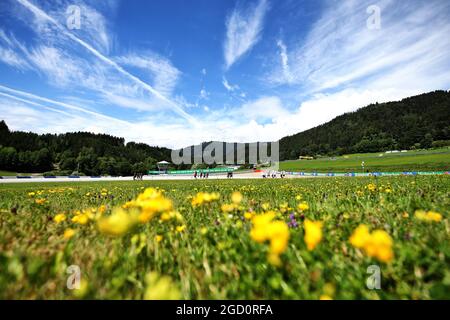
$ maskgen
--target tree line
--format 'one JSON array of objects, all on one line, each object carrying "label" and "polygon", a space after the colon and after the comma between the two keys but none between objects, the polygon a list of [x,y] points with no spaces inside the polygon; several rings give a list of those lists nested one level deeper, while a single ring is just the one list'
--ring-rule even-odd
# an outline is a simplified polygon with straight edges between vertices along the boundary
[{"label": "tree line", "polygon": [[153,147],[143,143],[125,142],[124,138],[119,138],[105,134],[97,134],[82,132],[59,134],[45,134],[41,135],[29,132],[10,131],[5,121],[0,121],[0,169],[11,171],[36,173],[48,172],[52,174],[71,174],[75,173],[89,175],[132,175],[133,173],[156,169],[156,162],[163,160],[170,161],[171,150],[166,148]]}]

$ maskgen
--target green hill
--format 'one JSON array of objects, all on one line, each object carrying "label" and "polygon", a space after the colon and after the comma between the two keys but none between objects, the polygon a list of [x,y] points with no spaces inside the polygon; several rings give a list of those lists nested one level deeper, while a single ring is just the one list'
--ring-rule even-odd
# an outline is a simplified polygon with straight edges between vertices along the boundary
[{"label": "green hill", "polygon": [[280,142],[280,160],[296,159],[300,156],[331,155],[337,155],[357,153],[376,152],[390,150],[427,148],[450,145],[450,92],[444,91],[436,91],[404,99],[400,101],[369,105],[354,112],[341,115],[327,123],[294,135],[282,138]]}]

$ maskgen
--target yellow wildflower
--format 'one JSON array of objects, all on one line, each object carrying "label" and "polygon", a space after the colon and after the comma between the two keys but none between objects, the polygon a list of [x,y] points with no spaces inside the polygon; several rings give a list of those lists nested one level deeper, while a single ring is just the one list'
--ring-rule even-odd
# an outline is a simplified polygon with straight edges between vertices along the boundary
[{"label": "yellow wildflower", "polygon": [[163,240],[163,236],[161,235],[157,235],[156,234],[155,239],[158,243],[162,241]]},{"label": "yellow wildflower", "polygon": [[70,228],[69,228],[64,231],[63,238],[68,240],[69,239],[73,237],[75,235],[76,231]]},{"label": "yellow wildflower", "polygon": [[439,222],[442,220],[442,216],[441,214],[434,211],[428,211],[420,210],[416,210],[415,212],[415,216],[417,219],[429,222]]},{"label": "yellow wildflower", "polygon": [[299,211],[305,211],[309,209],[309,205],[304,201],[300,203],[300,205],[299,203],[297,207]]},{"label": "yellow wildflower", "polygon": [[88,215],[83,213],[84,214],[79,214],[74,216],[71,220],[72,222],[77,223],[81,225],[84,225],[88,223],[89,219]]},{"label": "yellow wildflower", "polygon": [[370,257],[374,257],[383,262],[388,262],[392,260],[393,256],[392,246],[393,242],[391,238],[388,233],[383,230],[376,230],[372,232],[372,233],[369,239],[364,248],[366,253]]},{"label": "yellow wildflower", "polygon": [[247,220],[251,220],[253,217],[254,216],[253,213],[249,212],[245,212],[244,214],[244,218]]},{"label": "yellow wildflower", "polygon": [[36,198],[35,203],[40,205],[45,203],[46,201],[46,199],[42,198],[38,199],[37,200]]},{"label": "yellow wildflower", "polygon": [[287,224],[281,221],[274,221],[268,225],[267,229],[268,233],[268,237],[270,240],[270,252],[276,254],[281,254],[286,250],[288,242],[289,236],[289,230]]},{"label": "yellow wildflower", "polygon": [[253,240],[257,242],[261,243],[267,240],[268,239],[267,230],[267,225],[272,221],[275,216],[274,212],[270,211],[270,212],[260,215],[257,215],[253,217],[252,222],[253,226],[250,232],[250,235]]},{"label": "yellow wildflower", "polygon": [[365,225],[359,225],[354,231],[351,237],[350,238],[350,242],[354,247],[359,248],[363,248],[364,246],[367,242],[370,236],[369,228]]},{"label": "yellow wildflower", "polygon": [[177,300],[181,298],[180,292],[176,285],[174,285],[170,277],[166,276],[159,276],[159,274],[155,272],[150,272],[146,277],[146,281],[147,287],[144,295],[144,299],[149,300]]},{"label": "yellow wildflower", "polygon": [[[143,194],[139,195],[136,201],[126,207],[138,207],[142,210],[139,216],[139,220],[141,223],[145,223],[149,221],[156,215],[160,213],[165,212],[172,210],[173,205],[171,200],[164,198],[160,192],[152,188],[147,188]],[[148,190],[152,190],[149,192]]]},{"label": "yellow wildflower", "polygon": [[161,214],[160,219],[161,221],[165,222],[171,219],[171,217],[169,213],[165,212]]},{"label": "yellow wildflower", "polygon": [[350,239],[350,243],[355,247],[363,250],[367,256],[376,258],[380,261],[385,263],[390,262],[393,258],[394,254],[392,248],[393,244],[393,240],[387,232],[383,230],[376,230],[371,233],[366,225],[359,225],[354,231]]},{"label": "yellow wildflower", "polygon": [[267,257],[268,262],[272,265],[277,267],[281,266],[282,262],[279,255],[274,253],[269,253]]},{"label": "yellow wildflower", "polygon": [[101,217],[98,221],[98,227],[100,232],[107,235],[114,236],[121,236],[129,231],[136,223],[136,219],[133,214],[129,214],[122,209],[116,208],[110,216],[105,217]]},{"label": "yellow wildflower", "polygon": [[235,209],[235,206],[232,204],[222,204],[221,208],[222,212],[226,213],[231,212]]},{"label": "yellow wildflower", "polygon": [[81,279],[80,283],[79,288],[74,289],[72,292],[73,296],[78,299],[82,299],[85,297],[89,290],[89,286],[88,282],[85,279]]},{"label": "yellow wildflower", "polygon": [[279,209],[280,207],[280,212],[284,213],[288,211],[289,210],[290,210],[288,203],[282,203],[281,205],[280,203]]},{"label": "yellow wildflower", "polygon": [[58,223],[62,222],[66,220],[66,217],[64,213],[59,213],[61,214],[57,214],[54,218],[53,220],[57,223]]},{"label": "yellow wildflower", "polygon": [[240,204],[243,198],[242,194],[240,192],[236,191],[232,193],[231,198],[232,202],[237,205]]},{"label": "yellow wildflower", "polygon": [[186,228],[186,227],[185,225],[181,225],[176,227],[176,231],[179,233],[183,232]]},{"label": "yellow wildflower", "polygon": [[220,194],[215,192],[212,193],[200,192],[193,197],[191,203],[193,207],[199,206],[205,203],[209,203],[220,199]]},{"label": "yellow wildflower", "polygon": [[276,214],[271,211],[264,214],[254,216],[252,220],[252,228],[250,232],[250,235],[253,240],[260,243],[264,242],[268,240],[270,241],[268,260],[272,265],[279,266],[281,262],[279,255],[284,252],[287,248],[289,237],[289,229],[285,222],[279,221],[272,221]]},{"label": "yellow wildflower", "polygon": [[322,239],[322,227],[323,223],[320,221],[312,221],[308,219],[306,219],[304,223],[305,232],[304,239],[305,242],[307,246],[308,250],[312,250],[319,244]]}]

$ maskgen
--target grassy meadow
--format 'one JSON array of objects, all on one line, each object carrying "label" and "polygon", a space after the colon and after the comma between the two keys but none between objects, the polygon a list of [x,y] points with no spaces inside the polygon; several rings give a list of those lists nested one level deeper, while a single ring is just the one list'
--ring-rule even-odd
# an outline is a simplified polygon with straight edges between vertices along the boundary
[{"label": "grassy meadow", "polygon": [[[450,298],[450,243],[449,238],[450,176],[411,176],[368,178],[283,179],[192,181],[166,181],[17,184],[0,185],[0,299],[423,299]],[[371,266],[376,266],[381,272],[380,289],[369,289],[366,284]],[[80,269],[81,277],[75,289],[68,289],[68,282],[73,266]]]},{"label": "grassy meadow", "polygon": [[280,163],[280,169],[288,171],[299,171],[310,172],[314,171],[323,172],[362,172],[361,162],[364,161],[365,165],[364,169],[372,172],[383,171],[403,172],[404,171],[446,171],[450,170],[450,148],[435,149],[414,151],[409,151],[405,153],[384,153],[380,152],[376,153],[354,154],[346,155],[335,157],[327,157],[310,160],[293,160],[285,161]]}]

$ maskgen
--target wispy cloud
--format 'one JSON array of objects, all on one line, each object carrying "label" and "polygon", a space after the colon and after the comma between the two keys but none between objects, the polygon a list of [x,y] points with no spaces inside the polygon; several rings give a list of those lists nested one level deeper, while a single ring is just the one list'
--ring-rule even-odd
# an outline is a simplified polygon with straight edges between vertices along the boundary
[{"label": "wispy cloud", "polygon": [[21,70],[28,69],[29,67],[26,61],[19,56],[16,52],[10,49],[0,47],[0,61],[1,61],[11,66]]},{"label": "wispy cloud", "polygon": [[283,40],[279,39],[277,42],[277,46],[279,49],[279,57],[281,65],[281,80],[284,82],[290,83],[292,82],[294,78],[292,74],[291,73],[289,65],[289,58],[287,52],[287,48]]},{"label": "wispy cloud", "polygon": [[101,61],[110,67],[115,69],[116,71],[135,85],[140,87],[142,90],[146,91],[162,101],[174,111],[184,118],[188,120],[190,123],[195,124],[196,120],[184,110],[182,106],[169,98],[138,77],[124,69],[124,68],[112,59],[99,51],[90,44],[73,33],[68,31],[68,29],[54,18],[38,7],[26,0],[16,0],[30,11],[40,20],[48,23],[57,28],[60,33],[85,49]]},{"label": "wispy cloud", "polygon": [[225,90],[232,92],[239,89],[239,86],[237,85],[230,84],[226,78],[224,77],[222,78],[222,82],[223,86],[227,89]]},{"label": "wispy cloud", "polygon": [[[323,123],[342,113],[352,111],[376,101],[380,102],[399,99],[422,92],[450,88],[450,24],[449,20],[450,4],[437,0],[403,2],[390,0],[380,0],[375,3],[381,7],[382,26],[380,30],[368,30],[366,26],[368,0],[322,1],[320,8],[324,10],[317,21],[309,22],[308,29],[299,35],[289,29],[274,35],[273,19],[269,28],[264,26],[264,18],[269,8],[268,0],[257,0],[252,4],[239,5],[226,18],[227,35],[224,44],[225,65],[228,69],[252,50],[272,48],[270,66],[276,65],[268,77],[271,88],[248,85],[252,76],[262,76],[259,69],[253,75],[250,70],[243,78],[238,72],[217,79],[215,66],[203,61],[195,67],[194,75],[201,85],[186,84],[182,79],[195,79],[189,73],[189,68],[183,69],[150,49],[122,48],[116,51],[119,42],[113,43],[114,36],[108,29],[108,20],[103,18],[98,2],[85,0],[74,0],[74,3],[88,8],[83,19],[100,18],[87,25],[87,30],[67,30],[63,14],[68,0],[45,2],[22,0],[9,0],[20,4],[25,20],[35,32],[35,38],[24,44],[16,39],[13,33],[0,30],[0,60],[24,73],[33,70],[50,83],[51,90],[40,92],[40,96],[0,85],[0,113],[13,129],[41,132],[62,132],[83,130],[108,133],[123,137],[127,140],[178,148],[204,141],[216,140],[245,142],[276,140]],[[186,109],[193,113],[205,111],[193,127]],[[264,46],[254,47],[262,38],[263,26],[268,36],[264,36]],[[183,95],[186,86],[191,90],[188,95]],[[242,87],[249,93],[248,99],[242,91]],[[226,97],[221,101],[215,98],[220,95]],[[217,84],[223,87],[218,95]],[[65,98],[57,96],[63,90]],[[8,76],[4,76],[2,81],[8,82]],[[173,116],[173,111],[177,112],[181,117]],[[63,4],[63,12],[57,5]],[[257,52],[269,56],[268,52]]]},{"label": "wispy cloud", "polygon": [[201,89],[200,92],[199,98],[200,97],[202,99],[208,99],[209,94],[205,89]]},{"label": "wispy cloud", "polygon": [[0,91],[4,96],[8,95],[12,99],[18,100],[23,102],[32,104],[36,105],[36,101],[48,104],[57,106],[68,110],[81,113],[110,121],[126,123],[126,121],[105,115],[82,107],[59,101],[40,96],[27,92],[10,88],[2,85],[0,85]]},{"label": "wispy cloud", "polygon": [[[84,72],[90,69],[82,68],[81,63],[78,59],[73,59],[69,56],[64,54],[64,52],[53,47],[40,46],[33,49],[31,53],[28,56],[29,61],[35,66],[38,71],[45,74],[53,85],[60,86],[72,85],[73,84],[80,85],[88,77]],[[89,65],[86,63],[85,68]]]},{"label": "wispy cloud", "polygon": [[[76,21],[80,26],[70,28],[71,33],[89,43],[92,47],[105,54],[109,53],[113,44],[113,37],[108,27],[108,21],[99,9],[107,10],[112,7],[116,7],[115,3],[117,0],[102,2],[87,0],[58,0],[56,3],[51,1],[39,3],[40,7],[36,6],[27,0],[24,1],[16,0],[27,9],[31,10],[32,16],[19,16],[18,18],[25,19],[25,21],[48,46],[58,46],[64,43],[64,38],[60,36],[61,33],[60,26],[68,27]],[[46,15],[38,14],[39,10],[46,13]],[[28,2],[32,7],[28,6]],[[51,16],[51,20],[47,19]]]},{"label": "wispy cloud", "polygon": [[[401,70],[405,70],[416,80],[415,89],[421,88],[426,81],[444,73],[448,75],[450,56],[450,22],[448,18],[450,11],[450,3],[445,1],[431,0],[426,2],[413,0],[405,2],[389,0],[378,1],[377,5],[381,8],[382,29],[376,30],[367,28],[366,21],[369,16],[365,10],[374,1],[352,1],[332,2],[324,11],[321,18],[315,22],[305,41],[292,40],[292,50],[288,52],[281,46],[281,62],[270,78],[275,84],[295,84],[300,85],[309,92],[318,92],[329,89],[334,89],[349,85],[358,86],[364,81],[373,85],[376,81],[381,85],[383,79],[391,76]],[[420,66],[426,66],[428,72],[418,74]],[[289,59],[290,74],[286,75],[286,63]],[[400,77],[394,85],[400,86],[404,79]]]},{"label": "wispy cloud", "polygon": [[170,96],[178,81],[181,73],[169,60],[153,52],[148,52],[145,54],[132,54],[115,58],[118,63],[123,65],[140,68],[149,73],[153,81],[153,87],[158,91],[167,96]]},{"label": "wispy cloud", "polygon": [[0,61],[20,70],[25,70],[30,68],[30,66],[26,60],[22,56],[24,52],[26,52],[25,46],[18,41],[13,35],[7,35],[4,30],[0,29]]},{"label": "wispy cloud", "polygon": [[269,7],[267,0],[258,0],[257,3],[246,8],[238,8],[237,6],[227,18],[226,23],[226,37],[224,45],[225,66],[227,70],[229,68],[246,53],[260,40],[263,27],[264,17]]}]

